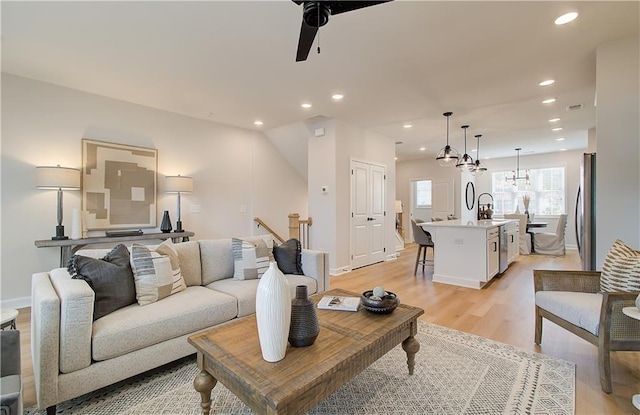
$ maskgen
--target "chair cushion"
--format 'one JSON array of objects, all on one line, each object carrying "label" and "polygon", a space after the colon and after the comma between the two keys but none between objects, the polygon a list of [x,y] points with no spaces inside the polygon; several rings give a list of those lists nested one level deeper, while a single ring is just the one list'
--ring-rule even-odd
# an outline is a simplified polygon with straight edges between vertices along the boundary
[{"label": "chair cushion", "polygon": [[550,291],[539,291],[535,293],[535,305],[565,320],[574,325],[582,328],[597,336],[599,332],[599,324],[602,301],[602,294],[574,292]]},{"label": "chair cushion", "polygon": [[605,258],[601,272],[600,287],[602,292],[636,292],[640,291],[640,252],[630,247],[620,240],[616,240]]},{"label": "chair cushion", "polygon": [[193,332],[213,326],[232,319],[237,316],[237,307],[235,298],[200,286],[194,286],[158,301],[145,306],[134,304],[116,311],[98,320],[93,323],[92,350],[93,359],[99,361],[116,357]]},{"label": "chair cushion", "polygon": [[119,244],[105,256],[101,259],[96,259],[74,254],[69,260],[68,271],[72,278],[85,280],[95,293],[95,299],[93,319],[96,320],[116,310],[136,302],[136,294],[133,274],[131,269],[129,252],[125,245]]}]

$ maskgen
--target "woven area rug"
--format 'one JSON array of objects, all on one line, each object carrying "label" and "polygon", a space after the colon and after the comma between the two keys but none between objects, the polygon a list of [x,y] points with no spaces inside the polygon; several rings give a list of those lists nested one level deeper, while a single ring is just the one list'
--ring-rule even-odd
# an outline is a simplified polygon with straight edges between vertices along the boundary
[{"label": "woven area rug", "polygon": [[[308,414],[555,414],[573,414],[575,410],[575,364],[528,351],[480,337],[428,323],[419,322],[417,339],[422,346],[417,355],[414,376],[408,376],[405,353],[399,345],[313,409]],[[172,364],[58,405],[58,413],[85,415],[200,414],[200,395],[193,389],[192,382],[198,371],[193,356]],[[219,382],[212,392],[212,414],[253,414],[251,410]],[[29,415],[45,415],[44,411],[30,408],[24,412]]]}]

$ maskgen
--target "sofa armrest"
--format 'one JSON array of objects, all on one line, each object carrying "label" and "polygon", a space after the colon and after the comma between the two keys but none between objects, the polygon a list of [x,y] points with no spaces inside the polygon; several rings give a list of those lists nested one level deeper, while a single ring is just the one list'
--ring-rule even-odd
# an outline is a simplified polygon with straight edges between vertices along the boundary
[{"label": "sofa armrest", "polygon": [[59,369],[61,373],[69,373],[90,366],[91,362],[91,342],[95,296],[94,292],[84,279],[73,279],[66,269],[61,268],[50,271],[50,279],[60,300]]},{"label": "sofa armrest", "polygon": [[50,280],[49,273],[37,273],[32,275],[31,306],[31,351],[33,366],[35,388],[39,408],[43,409],[47,407],[58,403],[59,346],[60,312],[60,300]]},{"label": "sofa armrest", "polygon": [[596,293],[600,291],[600,272],[594,271],[545,270],[544,270],[533,270],[534,280],[534,292],[543,291],[560,291],[575,292]]},{"label": "sofa armrest", "polygon": [[[623,314],[622,309],[625,307],[630,307],[635,306],[635,300],[640,294],[640,292],[604,292],[600,317],[600,337],[602,342],[627,342],[622,350],[640,350],[640,320],[635,319]],[[617,350],[613,346],[610,350]]]},{"label": "sofa armrest", "polygon": [[329,290],[329,263],[328,252],[303,249],[301,255],[302,268],[304,275],[316,279],[317,283],[317,292],[323,292]]}]

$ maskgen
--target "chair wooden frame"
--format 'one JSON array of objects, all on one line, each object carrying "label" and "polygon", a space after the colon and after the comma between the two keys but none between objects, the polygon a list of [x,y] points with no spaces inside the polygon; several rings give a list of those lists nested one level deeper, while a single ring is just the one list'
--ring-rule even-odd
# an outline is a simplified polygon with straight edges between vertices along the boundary
[{"label": "chair wooden frame", "polygon": [[[603,297],[599,325],[599,335],[597,336],[537,306],[535,308],[535,343],[540,345],[542,338],[542,319],[545,318],[594,345],[598,348],[598,363],[602,390],[607,393],[612,393],[610,351],[640,351],[640,321],[630,318],[622,313],[622,308],[635,305],[635,299],[640,293],[636,292],[604,292]],[[600,292],[600,272],[592,271],[538,270],[534,270],[534,291],[555,291],[596,293]]]}]

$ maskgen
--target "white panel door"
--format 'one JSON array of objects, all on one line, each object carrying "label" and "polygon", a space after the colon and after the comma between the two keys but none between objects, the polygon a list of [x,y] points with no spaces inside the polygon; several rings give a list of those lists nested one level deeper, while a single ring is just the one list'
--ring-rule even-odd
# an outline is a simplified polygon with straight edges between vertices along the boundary
[{"label": "white panel door", "polygon": [[385,167],[356,161],[352,161],[351,190],[351,204],[352,208],[351,227],[351,268],[357,268],[383,261],[385,250],[384,246],[385,200],[385,193],[386,171]]},{"label": "white panel door", "polygon": [[454,180],[449,181],[433,181],[432,188],[432,216],[441,218],[446,220],[447,215],[452,215],[455,213],[454,202]]}]

